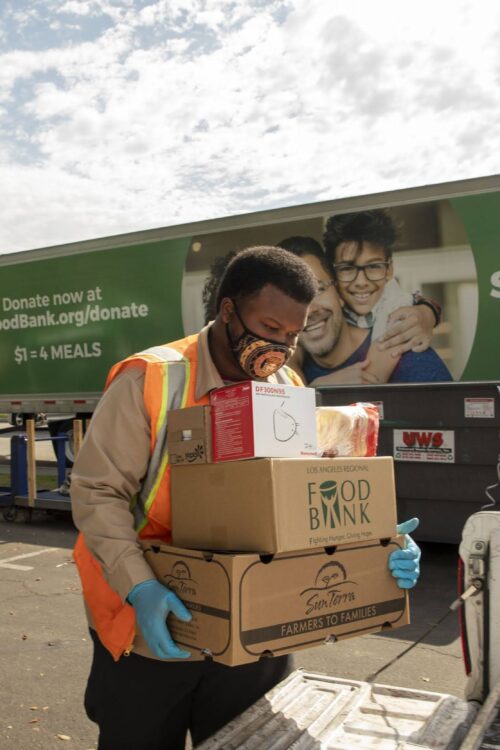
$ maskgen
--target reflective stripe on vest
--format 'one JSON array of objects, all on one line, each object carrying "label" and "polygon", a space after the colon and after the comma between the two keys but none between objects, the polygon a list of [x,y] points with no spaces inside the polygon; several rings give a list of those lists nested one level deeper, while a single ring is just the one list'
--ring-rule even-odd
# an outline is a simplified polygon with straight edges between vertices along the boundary
[{"label": "reflective stripe on vest", "polygon": [[[167,412],[172,409],[185,408],[188,395],[188,387],[191,369],[189,360],[182,357],[182,361],[174,361],[165,358],[162,365],[163,375],[163,382],[162,401],[156,425],[154,447],[142,487],[131,509],[134,515],[136,532],[140,533],[147,523],[148,514],[155,499],[163,476],[168,466],[167,431]],[[155,347],[155,355],[162,348],[164,354],[174,351],[166,347]]]},{"label": "reflective stripe on vest", "polygon": [[291,367],[285,365],[278,371],[277,376],[283,376],[284,384],[292,385],[298,387],[303,387],[304,383],[298,373],[294,371]]},{"label": "reflective stripe on vest", "polygon": [[[142,536],[149,535],[169,541],[171,529],[165,525],[165,519],[170,519],[168,462],[163,459],[160,448],[156,451],[157,442],[165,445],[167,411],[171,407],[195,405],[194,380],[197,370],[197,337],[189,337],[166,347],[155,347],[117,364],[111,370],[106,383],[106,388],[118,374],[137,361],[145,365],[145,405],[150,417],[152,463],[154,458],[156,471],[149,467],[140,495],[132,509],[136,525],[142,525]],[[79,533],[73,554],[81,580],[83,593],[91,621],[101,641],[116,661],[126,652],[132,648],[135,632],[135,613],[132,606],[122,600],[116,591],[111,588],[100,565],[88,548],[83,534]],[[158,505],[164,505],[163,515],[157,511],[158,519],[151,512],[156,499]],[[202,400],[208,403],[208,395]],[[150,514],[150,524],[146,523]],[[174,348],[177,344],[180,351]]]}]

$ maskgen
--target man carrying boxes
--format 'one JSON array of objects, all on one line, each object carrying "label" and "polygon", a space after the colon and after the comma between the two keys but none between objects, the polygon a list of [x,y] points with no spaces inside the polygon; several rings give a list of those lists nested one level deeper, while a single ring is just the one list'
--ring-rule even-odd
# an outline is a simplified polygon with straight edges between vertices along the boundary
[{"label": "man carrying boxes", "polygon": [[[95,413],[73,471],[72,494],[74,520],[80,531],[74,554],[78,566],[94,648],[94,656],[85,696],[87,715],[100,726],[99,750],[183,750],[188,729],[195,746],[253,703],[288,673],[287,656],[277,656],[231,667],[189,652],[173,642],[165,619],[195,630],[195,620],[181,600],[192,603],[197,582],[186,561],[179,559],[159,582],[151,568],[158,545],[172,543],[169,454],[167,447],[167,411],[208,404],[210,392],[225,385],[250,380],[277,386],[302,385],[296,375],[286,367],[306,320],[308,307],[318,289],[314,277],[304,261],[278,248],[253,248],[238,255],[226,270],[219,289],[217,319],[197,335],[134,355],[112,368],[104,395]],[[418,548],[414,545],[391,554],[390,565],[402,588],[413,586],[418,575]],[[290,429],[286,409],[278,409],[274,426],[278,437],[287,439]],[[255,592],[261,587],[256,577],[253,584]],[[191,558],[200,560],[200,553],[193,552]]]}]

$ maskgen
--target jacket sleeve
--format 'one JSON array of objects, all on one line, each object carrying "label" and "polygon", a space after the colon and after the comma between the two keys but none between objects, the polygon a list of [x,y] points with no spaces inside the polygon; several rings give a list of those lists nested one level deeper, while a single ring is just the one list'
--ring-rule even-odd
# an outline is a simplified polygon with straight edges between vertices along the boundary
[{"label": "jacket sleeve", "polygon": [[114,380],[101,399],[91,421],[71,475],[71,493],[73,517],[77,528],[83,533],[88,548],[101,565],[110,586],[125,600],[131,589],[139,582],[155,578],[137,542],[133,516],[129,509],[131,500],[139,490],[147,469],[150,453],[150,425],[143,398],[144,372],[137,367],[125,371]]}]

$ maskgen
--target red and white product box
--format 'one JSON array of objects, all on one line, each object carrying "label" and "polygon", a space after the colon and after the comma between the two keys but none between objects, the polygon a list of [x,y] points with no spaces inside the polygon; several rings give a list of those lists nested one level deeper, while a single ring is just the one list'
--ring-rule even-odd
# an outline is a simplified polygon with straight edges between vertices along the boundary
[{"label": "red and white product box", "polygon": [[211,394],[212,422],[213,461],[217,462],[262,457],[274,458],[310,456],[316,455],[317,448],[315,406],[315,389],[252,381],[245,381],[218,389]]}]

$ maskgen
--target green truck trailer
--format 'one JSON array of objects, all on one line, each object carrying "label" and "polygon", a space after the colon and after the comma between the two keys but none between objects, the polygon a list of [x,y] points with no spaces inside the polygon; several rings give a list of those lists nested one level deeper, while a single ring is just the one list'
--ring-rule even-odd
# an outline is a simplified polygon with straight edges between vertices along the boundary
[{"label": "green truck trailer", "polygon": [[[424,502],[428,484],[433,510],[422,532],[423,537],[455,540],[466,516],[485,502],[484,488],[495,483],[499,453],[500,311],[500,175],[290,207],[26,251],[0,256],[0,411],[19,417],[42,413],[52,418],[93,413],[110,366],[130,353],[198,331],[205,321],[202,290],[214,262],[232,250],[260,244],[276,244],[290,236],[310,236],[321,242],[326,220],[333,215],[386,207],[399,228],[399,240],[394,255],[394,271],[402,291],[419,292],[441,304],[441,318],[431,345],[450,371],[451,380],[438,386],[416,373],[414,382],[380,384],[363,391],[368,386],[320,388],[324,404],[369,399],[380,403],[383,430],[380,450],[395,456],[402,491],[413,492],[415,476],[436,476],[421,483],[411,505]],[[459,513],[451,531],[445,533],[435,501]],[[465,466],[470,475],[458,488],[466,498],[458,499],[455,480]]]}]

